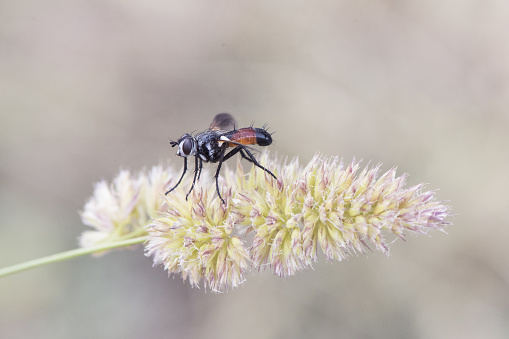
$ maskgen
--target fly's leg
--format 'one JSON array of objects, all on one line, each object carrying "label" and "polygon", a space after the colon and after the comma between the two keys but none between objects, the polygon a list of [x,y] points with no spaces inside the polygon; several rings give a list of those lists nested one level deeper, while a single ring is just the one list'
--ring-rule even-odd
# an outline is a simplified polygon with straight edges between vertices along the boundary
[{"label": "fly's leg", "polygon": [[221,151],[220,158],[216,172],[215,178],[216,180],[216,187],[217,193],[223,204],[226,204],[224,200],[221,196],[219,188],[218,179],[221,167],[223,162],[227,160],[237,153],[242,149],[242,145],[235,148],[227,154],[225,155],[227,144],[228,143],[224,143],[221,147]]},{"label": "fly's leg", "polygon": [[[195,185],[195,183],[197,179],[198,172],[201,172],[201,166],[200,167],[199,164],[199,160],[202,160],[197,156],[195,156],[195,168],[193,182],[191,187],[189,191],[186,196],[186,202],[188,198],[188,197],[192,191]],[[200,166],[201,164],[201,162],[200,161]]]},{"label": "fly's leg", "polygon": [[175,189],[181,182],[187,170],[187,158],[184,158],[184,165],[183,172],[179,180],[176,185],[165,193],[165,195],[166,195]]},{"label": "fly's leg", "polygon": [[[273,178],[277,180],[277,178],[271,171],[259,164],[253,154],[246,148],[239,146],[241,148],[240,152],[242,157],[247,160],[251,162],[256,166],[262,169],[266,172],[270,174]],[[245,153],[247,153],[248,156],[247,157]]]},{"label": "fly's leg", "polygon": [[201,158],[197,157],[196,157],[199,161],[199,167],[198,178],[197,178],[199,181],[200,177],[202,171],[203,165],[203,160]]}]

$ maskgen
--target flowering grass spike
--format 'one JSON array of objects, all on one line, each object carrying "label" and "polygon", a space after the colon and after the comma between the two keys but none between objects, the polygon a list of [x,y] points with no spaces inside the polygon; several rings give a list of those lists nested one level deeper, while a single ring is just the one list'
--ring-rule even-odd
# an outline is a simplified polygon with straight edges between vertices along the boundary
[{"label": "flowering grass spike", "polygon": [[[238,223],[241,216],[234,212],[231,204],[224,205],[215,193],[215,188],[212,184],[208,189],[199,183],[186,201],[185,197],[186,193],[182,188],[167,196],[166,201],[168,209],[158,217],[148,226],[149,238],[146,248],[147,255],[154,255],[154,264],[162,264],[169,273],[181,273],[184,279],[188,278],[191,285],[198,286],[203,279],[211,290],[218,291],[231,287],[235,287],[244,281],[244,275],[248,265],[248,254],[243,242],[239,237],[233,234],[235,227]],[[228,190],[221,195],[229,202],[232,192]]]},{"label": "flowering grass spike", "polygon": [[215,178],[217,186],[212,182],[211,174],[204,172],[201,179],[187,199],[186,184],[174,186],[182,175],[175,175],[174,169],[157,166],[134,175],[127,171],[121,171],[111,184],[102,181],[96,184],[94,192],[81,213],[83,223],[93,229],[84,231],[80,238],[81,248],[63,252],[0,269],[0,277],[5,276],[50,263],[88,254],[104,253],[112,249],[145,242],[145,254],[153,257],[154,265],[163,265],[169,274],[179,274],[193,286],[203,285],[216,292],[236,287],[245,281],[245,277],[250,268],[259,269],[271,268],[276,276],[288,277],[316,262],[321,251],[328,261],[342,260],[350,255],[362,253],[372,247],[388,255],[390,242],[386,238],[404,238],[409,232],[426,233],[431,229],[443,230],[449,223],[450,208],[434,198],[434,191],[424,191],[424,185],[405,187],[406,175],[397,177],[395,168],[381,174],[379,165],[361,169],[358,162],[345,163],[337,157],[328,158],[317,154],[305,167],[300,166],[297,160],[281,163],[263,152],[258,162],[267,171],[261,171],[254,166],[245,174],[239,160],[236,170],[226,169],[224,177]]},{"label": "flowering grass spike", "polygon": [[[297,271],[316,262],[318,251],[322,251],[328,260],[341,260],[353,253],[363,253],[371,245],[387,254],[389,250],[384,233],[391,233],[403,238],[407,230],[424,233],[431,229],[443,229],[448,223],[445,219],[450,209],[433,199],[433,192],[422,192],[422,185],[404,188],[406,176],[396,177],[396,170],[392,169],[379,177],[380,165],[359,171],[360,165],[355,161],[346,165],[337,158],[326,158],[322,156],[315,156],[305,168],[301,169],[296,161],[283,165],[276,165],[275,171],[280,179],[276,182],[256,171],[251,171],[247,177],[242,175],[242,168],[238,168],[237,182],[240,188],[238,196],[240,201],[235,207],[244,215],[244,224],[249,226],[255,233],[253,244],[250,250],[250,256],[256,268],[270,266],[277,276],[291,276]],[[263,162],[268,161],[265,155]]]},{"label": "flowering grass spike", "polygon": [[[435,200],[433,191],[423,191],[423,185],[404,188],[406,175],[398,177],[394,168],[380,176],[380,165],[360,170],[360,164],[356,162],[345,164],[337,158],[328,158],[317,155],[303,169],[296,160],[282,164],[269,157],[268,153],[264,153],[259,162],[276,174],[277,179],[253,167],[246,175],[239,163],[236,170],[226,170],[226,190],[223,194],[227,203],[223,205],[213,193],[213,185],[198,186],[186,202],[184,190],[172,192],[165,200],[166,210],[153,220],[147,228],[149,236],[146,248],[146,254],[154,256],[154,263],[163,265],[170,273],[179,273],[193,285],[198,286],[202,280],[215,292],[237,286],[244,281],[244,276],[249,265],[257,269],[270,267],[277,276],[287,277],[317,261],[319,251],[323,252],[327,260],[341,260],[352,254],[361,253],[372,246],[388,255],[389,247],[385,238],[392,234],[402,239],[409,232],[425,233],[432,229],[442,229],[449,224],[445,219],[449,214],[449,207]],[[245,242],[240,239],[239,234],[244,234]]]},{"label": "flowering grass spike", "polygon": [[80,238],[80,246],[86,247],[128,239],[146,235],[145,227],[157,212],[165,209],[162,193],[169,180],[175,176],[172,170],[165,169],[161,166],[155,166],[148,172],[141,172],[135,177],[128,171],[122,170],[109,186],[105,181],[101,181],[95,185],[94,194],[85,205],[81,214],[82,222],[95,230],[84,231]]}]

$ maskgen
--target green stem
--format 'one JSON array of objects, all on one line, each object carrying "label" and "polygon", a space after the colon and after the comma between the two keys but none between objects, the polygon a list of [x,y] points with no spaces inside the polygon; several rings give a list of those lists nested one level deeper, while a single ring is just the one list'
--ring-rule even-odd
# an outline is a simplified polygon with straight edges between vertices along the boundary
[{"label": "green stem", "polygon": [[24,271],[29,269],[48,264],[73,258],[85,255],[103,251],[115,248],[127,246],[143,242],[147,240],[147,235],[142,237],[133,238],[126,240],[112,242],[90,247],[75,249],[40,258],[0,269],[0,278],[5,276]]}]

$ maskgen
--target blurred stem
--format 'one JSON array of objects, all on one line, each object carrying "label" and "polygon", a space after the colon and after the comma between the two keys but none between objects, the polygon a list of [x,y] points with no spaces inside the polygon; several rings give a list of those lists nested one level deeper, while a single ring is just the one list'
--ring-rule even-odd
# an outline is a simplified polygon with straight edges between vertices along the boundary
[{"label": "blurred stem", "polygon": [[40,266],[77,257],[107,250],[115,248],[128,246],[144,242],[147,240],[147,235],[142,237],[139,237],[121,241],[117,241],[89,247],[75,249],[40,258],[0,269],[0,278],[6,276]]}]

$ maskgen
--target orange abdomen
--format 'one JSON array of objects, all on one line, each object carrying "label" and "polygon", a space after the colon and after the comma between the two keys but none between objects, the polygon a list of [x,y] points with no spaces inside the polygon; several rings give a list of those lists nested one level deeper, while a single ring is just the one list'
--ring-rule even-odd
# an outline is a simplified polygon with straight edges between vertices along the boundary
[{"label": "orange abdomen", "polygon": [[[256,140],[256,131],[252,128],[242,128],[238,130],[237,130],[231,135],[229,137],[230,140],[245,145],[253,145],[257,143]],[[228,147],[232,147],[236,146],[235,144],[231,143],[230,143]]]},{"label": "orange abdomen", "polygon": [[[252,145],[267,146],[271,144],[272,140],[271,136],[265,129],[261,128],[255,128],[250,127],[239,129],[225,135],[228,139],[242,145]],[[233,143],[229,143],[227,147],[232,147],[239,146]]]}]

